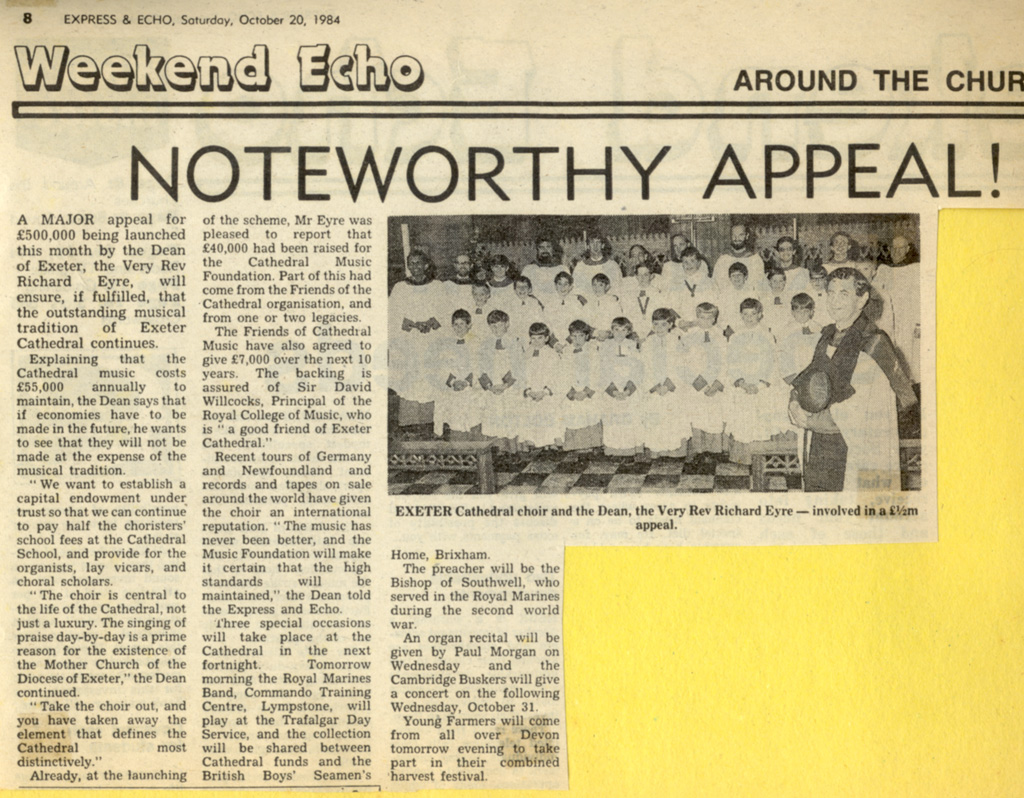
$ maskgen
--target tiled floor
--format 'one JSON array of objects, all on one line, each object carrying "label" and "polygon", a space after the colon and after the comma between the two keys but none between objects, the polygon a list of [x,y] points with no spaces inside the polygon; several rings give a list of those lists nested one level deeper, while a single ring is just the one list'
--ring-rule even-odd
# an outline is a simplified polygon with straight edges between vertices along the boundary
[{"label": "tiled floor", "polygon": [[[690,462],[669,458],[643,462],[631,457],[615,458],[594,452],[540,451],[532,454],[497,454],[494,459],[497,494],[514,494],[724,492],[750,490],[750,468],[727,462],[725,455],[703,455]],[[423,472],[392,469],[389,473],[389,493],[409,495],[477,494],[476,472],[440,471]],[[800,479],[796,476],[787,481],[779,480],[769,486],[775,490],[801,490]]]}]

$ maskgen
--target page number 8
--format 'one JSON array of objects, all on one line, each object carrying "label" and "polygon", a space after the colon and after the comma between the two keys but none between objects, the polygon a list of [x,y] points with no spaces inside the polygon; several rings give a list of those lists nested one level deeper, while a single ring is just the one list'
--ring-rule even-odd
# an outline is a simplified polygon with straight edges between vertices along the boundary
[{"label": "page number 8", "polygon": [[30,24],[32,21],[32,16],[31,12],[27,12],[23,14],[23,24]]}]

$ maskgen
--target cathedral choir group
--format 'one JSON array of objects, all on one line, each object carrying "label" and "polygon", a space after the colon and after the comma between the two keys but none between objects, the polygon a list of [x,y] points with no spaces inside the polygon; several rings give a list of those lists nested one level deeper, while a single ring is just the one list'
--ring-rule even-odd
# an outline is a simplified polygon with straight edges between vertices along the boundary
[{"label": "cathedral choir group", "polygon": [[611,247],[598,231],[588,235],[586,254],[570,266],[563,265],[554,241],[539,239],[535,261],[518,270],[501,254],[476,263],[469,253],[457,255],[451,280],[435,281],[430,256],[414,247],[407,256],[406,279],[395,284],[390,295],[390,385],[401,401],[400,418],[428,418],[431,402],[434,435],[450,440],[490,438],[507,450],[557,447],[566,450],[596,450],[610,456],[685,457],[725,453],[736,463],[750,463],[751,444],[797,433],[788,411],[794,378],[811,363],[824,325],[829,325],[828,274],[841,267],[857,268],[872,285],[867,314],[895,343],[906,368],[917,382],[919,351],[919,275],[908,239],[897,235],[881,268],[874,258],[857,261],[857,246],[846,233],[835,233],[829,242],[828,260],[808,268],[795,239],[783,236],[773,245],[768,260],[749,248],[748,228],[734,224],[729,248],[712,263],[682,235],[673,236],[663,263],[637,244],[620,263],[611,257]]}]

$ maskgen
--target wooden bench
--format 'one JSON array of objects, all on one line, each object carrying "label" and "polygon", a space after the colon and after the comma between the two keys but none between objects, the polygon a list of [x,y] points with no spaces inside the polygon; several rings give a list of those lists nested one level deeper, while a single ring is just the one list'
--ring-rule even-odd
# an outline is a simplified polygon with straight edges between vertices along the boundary
[{"label": "wooden bench", "polygon": [[494,494],[496,489],[493,455],[494,444],[489,441],[446,442],[440,441],[410,441],[400,443],[389,452],[389,467],[413,471],[477,471],[480,494]]},{"label": "wooden bench", "polygon": [[[752,443],[751,482],[751,490],[756,493],[770,490],[769,483],[772,477],[780,477],[785,480],[788,476],[802,476],[798,453],[798,443],[790,441],[768,441]],[[922,464],[920,439],[902,439],[900,443],[900,453],[901,489],[906,490],[920,490]]]}]

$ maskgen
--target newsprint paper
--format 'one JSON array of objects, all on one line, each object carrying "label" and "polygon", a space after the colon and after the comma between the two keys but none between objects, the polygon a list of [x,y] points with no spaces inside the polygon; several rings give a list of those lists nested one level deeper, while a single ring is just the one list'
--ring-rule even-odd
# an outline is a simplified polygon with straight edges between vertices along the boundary
[{"label": "newsprint paper", "polygon": [[1020,206],[1024,87],[1019,7],[964,18],[947,2],[918,12],[872,1],[811,8],[514,2],[499,4],[382,1],[376,3],[8,2],[3,14],[4,314],[4,556],[0,768],[4,787],[391,789],[569,786],[562,629],[565,545],[754,545],[936,541],[935,272],[939,208]]}]

